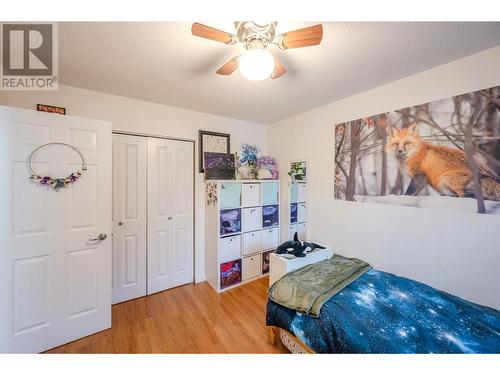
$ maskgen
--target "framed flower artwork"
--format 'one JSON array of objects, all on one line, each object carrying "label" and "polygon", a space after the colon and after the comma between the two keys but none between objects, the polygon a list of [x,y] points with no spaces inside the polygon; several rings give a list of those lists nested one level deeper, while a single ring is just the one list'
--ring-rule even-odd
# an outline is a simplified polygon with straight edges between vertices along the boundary
[{"label": "framed flower artwork", "polygon": [[222,153],[229,154],[230,150],[230,134],[220,133],[202,130],[199,130],[199,172],[202,173],[204,172],[204,156],[206,152],[215,153]]}]

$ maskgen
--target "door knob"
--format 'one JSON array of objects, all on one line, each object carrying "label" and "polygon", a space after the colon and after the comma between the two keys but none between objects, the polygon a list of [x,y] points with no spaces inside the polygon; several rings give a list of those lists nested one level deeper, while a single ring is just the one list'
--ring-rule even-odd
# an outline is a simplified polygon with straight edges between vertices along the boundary
[{"label": "door knob", "polygon": [[121,221],[117,223],[119,224],[117,225],[122,226],[124,224],[123,221]]},{"label": "door knob", "polygon": [[88,240],[90,241],[103,241],[107,238],[107,234],[105,233],[101,233],[96,237],[98,238],[94,238]]},{"label": "door knob", "polygon": [[169,215],[168,220],[171,220],[172,218],[172,216],[170,216]]}]

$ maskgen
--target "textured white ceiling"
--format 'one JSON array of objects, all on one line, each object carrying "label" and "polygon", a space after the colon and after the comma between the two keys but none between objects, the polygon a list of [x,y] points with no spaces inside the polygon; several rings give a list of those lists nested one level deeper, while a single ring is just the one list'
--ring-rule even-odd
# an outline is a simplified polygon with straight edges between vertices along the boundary
[{"label": "textured white ceiling", "polygon": [[[324,23],[324,37],[320,46],[282,51],[272,46],[272,52],[279,56],[289,73],[279,79],[256,82],[247,81],[237,72],[230,76],[219,76],[214,72],[228,60],[242,52],[240,45],[231,46],[192,36],[190,32],[191,23],[168,22],[164,23],[60,23],[60,82],[69,85],[260,123],[267,124],[468,55],[500,44],[500,23]],[[313,24],[278,22],[278,33]],[[234,24],[205,22],[211,26],[234,33]]]}]

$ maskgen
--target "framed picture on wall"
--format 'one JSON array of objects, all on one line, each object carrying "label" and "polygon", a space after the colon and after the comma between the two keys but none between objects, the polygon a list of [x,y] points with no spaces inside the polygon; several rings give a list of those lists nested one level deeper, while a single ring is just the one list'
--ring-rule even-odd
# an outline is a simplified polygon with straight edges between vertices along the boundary
[{"label": "framed picture on wall", "polygon": [[202,173],[204,172],[204,157],[206,152],[213,153],[220,153],[229,154],[230,150],[230,134],[220,133],[202,130],[199,130],[199,172]]},{"label": "framed picture on wall", "polygon": [[226,180],[235,180],[235,158],[234,154],[218,153],[209,152],[205,152],[204,156],[205,178],[207,180],[215,180],[219,179]]}]

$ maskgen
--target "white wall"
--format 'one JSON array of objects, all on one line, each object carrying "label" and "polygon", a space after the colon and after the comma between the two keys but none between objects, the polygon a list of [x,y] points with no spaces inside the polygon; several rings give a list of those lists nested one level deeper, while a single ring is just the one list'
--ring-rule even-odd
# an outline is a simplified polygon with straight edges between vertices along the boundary
[{"label": "white wall", "polygon": [[[500,285],[500,217],[404,207],[334,201],[333,196],[334,124],[362,117],[489,87],[500,85],[500,46],[380,87],[281,121],[266,127],[262,125],[61,85],[58,92],[0,92],[0,104],[32,109],[39,103],[65,106],[71,115],[112,121],[114,130],[118,130],[195,139],[199,128],[230,133],[233,151],[240,141],[259,143],[266,149],[266,137],[268,154],[276,156],[284,177],[289,159],[307,159],[310,185],[310,235],[315,241],[332,245],[339,253],[368,260],[374,267],[419,280],[472,301],[500,308],[500,294],[497,289]],[[204,203],[203,176],[196,173],[195,199],[196,219],[195,245],[196,249],[196,281],[204,280]],[[286,189],[286,179],[282,178],[282,189]]]},{"label": "white wall", "polygon": [[113,125],[113,130],[183,138],[192,140],[196,140],[195,195],[195,278],[197,282],[205,280],[205,237],[204,232],[205,218],[204,210],[205,206],[204,199],[205,195],[203,174],[198,173],[198,129],[217,131],[231,134],[231,147],[233,152],[237,150],[240,142],[256,143],[261,145],[263,152],[266,152],[266,127],[262,125],[163,105],[72,87],[60,85],[58,91],[4,92],[0,91],[0,104],[8,106],[35,109],[37,103],[55,105],[65,107],[68,115],[111,121]]},{"label": "white wall", "polygon": [[[308,179],[310,187],[310,238],[317,242],[330,245],[340,254],[362,258],[370,262],[374,267],[418,280],[478,303],[500,308],[500,217],[407,207],[334,201],[334,124],[339,123],[477,90],[500,85],[500,46],[327,105],[275,123],[270,125],[268,143],[269,154],[277,157],[283,175],[285,165],[291,159],[308,159]],[[282,189],[286,189],[286,183],[282,179]]]}]

